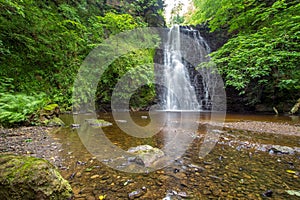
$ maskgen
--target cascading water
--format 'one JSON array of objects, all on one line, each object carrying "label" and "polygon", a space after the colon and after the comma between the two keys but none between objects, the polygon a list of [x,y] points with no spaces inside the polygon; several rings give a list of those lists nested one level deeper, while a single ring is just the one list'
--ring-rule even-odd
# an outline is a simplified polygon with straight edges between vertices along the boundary
[{"label": "cascading water", "polygon": [[[163,98],[164,110],[169,111],[193,111],[205,109],[209,108],[209,99],[208,90],[206,86],[205,77],[196,78],[200,76],[193,77],[193,81],[194,83],[200,80],[200,86],[195,87],[202,87],[195,90],[194,84],[191,83],[191,79],[187,68],[184,61],[184,56],[182,56],[182,51],[190,51],[188,50],[181,50],[182,38],[181,39],[182,34],[179,25],[175,25],[168,31],[167,41],[164,47],[164,80],[168,88],[164,93]],[[186,27],[184,31],[193,39],[192,41],[196,44],[185,45],[185,49],[187,45],[189,47],[193,46],[194,52],[189,52],[197,55],[194,56],[198,56],[197,60],[205,61],[207,55],[210,50],[208,46],[201,36],[200,36],[198,31],[192,30]]]}]

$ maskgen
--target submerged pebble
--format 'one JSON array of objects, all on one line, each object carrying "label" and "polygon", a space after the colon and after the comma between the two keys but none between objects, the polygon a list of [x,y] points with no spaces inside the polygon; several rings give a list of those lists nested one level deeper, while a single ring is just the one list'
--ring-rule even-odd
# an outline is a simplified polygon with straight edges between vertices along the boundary
[{"label": "submerged pebble", "polygon": [[145,190],[147,189],[142,190],[144,189],[137,189],[139,190],[132,191],[132,192],[128,194],[129,199],[133,199],[138,198],[145,194]]},{"label": "submerged pebble", "polygon": [[273,193],[273,191],[272,190],[268,190],[262,194],[264,195],[262,196],[268,197],[272,197]]}]

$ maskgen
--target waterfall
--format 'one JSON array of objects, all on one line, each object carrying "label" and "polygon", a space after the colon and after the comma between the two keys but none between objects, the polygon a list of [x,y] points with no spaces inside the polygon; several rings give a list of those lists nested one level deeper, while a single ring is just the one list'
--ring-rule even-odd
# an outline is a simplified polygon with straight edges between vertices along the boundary
[{"label": "waterfall", "polygon": [[[169,111],[194,111],[206,109],[209,109],[209,95],[206,77],[203,77],[203,72],[199,77],[199,73],[196,74],[195,66],[191,66],[195,72],[194,74],[189,71],[189,62],[184,60],[187,54],[195,56],[198,63],[201,62],[207,61],[207,55],[210,50],[208,45],[198,32],[188,27],[180,27],[179,25],[175,25],[168,31],[167,40],[164,46],[164,68],[163,72],[164,80],[168,89],[164,91],[163,100],[164,110]],[[184,39],[183,34],[186,37],[191,37],[191,40],[183,41]],[[192,43],[194,44],[187,44],[187,42]]]}]

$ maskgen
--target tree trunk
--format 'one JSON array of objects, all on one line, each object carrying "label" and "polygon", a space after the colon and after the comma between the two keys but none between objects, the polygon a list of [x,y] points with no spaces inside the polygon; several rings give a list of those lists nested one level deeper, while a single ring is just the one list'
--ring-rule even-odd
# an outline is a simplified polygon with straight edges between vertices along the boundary
[{"label": "tree trunk", "polygon": [[297,102],[290,111],[289,113],[292,114],[296,113],[300,107],[300,97],[297,101]]}]

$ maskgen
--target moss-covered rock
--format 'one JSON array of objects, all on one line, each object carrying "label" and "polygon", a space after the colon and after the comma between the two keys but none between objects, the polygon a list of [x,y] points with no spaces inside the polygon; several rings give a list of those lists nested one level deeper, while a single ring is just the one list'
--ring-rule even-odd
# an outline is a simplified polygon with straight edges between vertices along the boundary
[{"label": "moss-covered rock", "polygon": [[87,119],[85,120],[90,126],[97,127],[103,127],[110,126],[113,124],[102,119]]},{"label": "moss-covered rock", "polygon": [[45,125],[48,126],[63,126],[65,125],[63,121],[59,118],[60,113],[60,109],[58,105],[59,104],[50,104],[46,106],[40,111],[40,122]]},{"label": "moss-covered rock", "polygon": [[60,111],[59,105],[57,104],[50,104],[44,107],[43,108],[40,113],[40,116],[43,118],[49,119],[55,117],[59,117]]},{"label": "moss-covered rock", "polygon": [[42,122],[45,124],[45,125],[50,127],[55,126],[65,126],[65,124],[60,118],[56,117],[55,117],[51,119],[47,119]]},{"label": "moss-covered rock", "polygon": [[54,166],[47,161],[42,159],[32,157],[20,156],[4,154],[0,154],[0,195],[1,199],[8,199],[21,200],[28,199],[51,200],[62,200],[71,199],[73,195],[71,187],[67,181],[63,179],[59,172],[56,170]]},{"label": "moss-covered rock", "polygon": [[59,108],[59,105],[57,104],[49,104],[42,109],[46,111],[52,112]]}]

